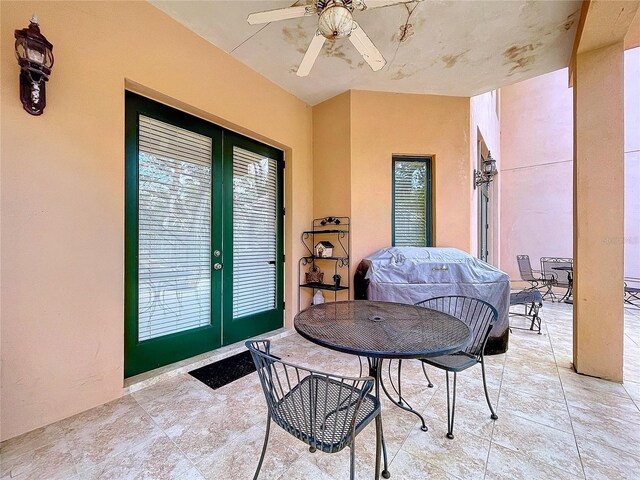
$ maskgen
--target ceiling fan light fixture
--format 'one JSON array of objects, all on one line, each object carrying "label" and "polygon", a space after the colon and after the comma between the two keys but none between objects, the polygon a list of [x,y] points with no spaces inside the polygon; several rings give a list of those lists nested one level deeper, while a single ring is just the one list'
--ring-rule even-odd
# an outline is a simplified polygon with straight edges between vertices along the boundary
[{"label": "ceiling fan light fixture", "polygon": [[326,8],[321,12],[319,20],[318,28],[320,32],[325,38],[330,39],[343,38],[349,36],[353,29],[353,19],[351,11],[343,5],[339,4],[335,4]]}]

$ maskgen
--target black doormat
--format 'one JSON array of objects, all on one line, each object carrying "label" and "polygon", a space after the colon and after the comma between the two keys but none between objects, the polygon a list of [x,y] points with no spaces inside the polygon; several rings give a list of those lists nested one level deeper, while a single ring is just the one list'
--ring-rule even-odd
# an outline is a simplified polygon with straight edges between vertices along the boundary
[{"label": "black doormat", "polygon": [[249,351],[245,351],[209,365],[194,370],[188,373],[214,390],[217,389],[247,375],[257,371]]}]

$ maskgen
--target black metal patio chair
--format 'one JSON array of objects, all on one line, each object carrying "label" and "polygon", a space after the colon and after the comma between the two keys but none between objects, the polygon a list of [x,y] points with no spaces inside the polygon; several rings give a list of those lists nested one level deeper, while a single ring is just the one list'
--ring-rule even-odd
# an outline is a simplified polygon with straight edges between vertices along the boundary
[{"label": "black metal patio chair", "polygon": [[[514,316],[525,317],[531,321],[529,330],[533,331],[537,329],[538,334],[541,335],[541,318],[539,315],[539,311],[543,304],[543,300],[542,296],[538,290],[529,289],[518,292],[510,293],[510,307],[521,305],[525,308],[523,314],[509,310],[509,317]],[[525,328],[510,325],[510,328],[523,329]]]},{"label": "black metal patio chair", "polygon": [[[497,310],[487,302],[473,298],[461,296],[442,296],[420,302],[415,305],[429,308],[449,314],[465,322],[472,332],[472,341],[464,350],[453,354],[436,357],[420,359],[422,362],[446,371],[447,395],[447,419],[448,427],[447,438],[454,439],[453,431],[455,411],[457,373],[465,370],[479,363],[482,369],[482,376],[485,396],[493,421],[498,418],[491,404],[486,382],[486,375],[484,363],[484,351],[489,334],[498,317]],[[453,373],[453,384],[451,393],[449,377],[449,372]]]},{"label": "black metal patio chair", "polygon": [[[567,294],[572,287],[572,275],[571,271],[554,270],[554,268],[561,267],[573,267],[573,258],[551,257],[541,257],[541,272],[544,279],[550,282],[550,286],[548,291],[551,295],[552,299],[556,299],[556,297],[552,290],[552,287],[559,287],[567,289]],[[563,299],[568,295],[564,294]],[[547,296],[546,295],[543,295],[543,299]]]},{"label": "black metal patio chair", "polygon": [[630,277],[624,278],[624,302],[635,307],[640,308],[640,279]]},{"label": "black metal patio chair", "polygon": [[263,462],[268,444],[271,420],[297,439],[308,445],[311,452],[318,450],[328,453],[336,453],[348,446],[350,447],[350,479],[355,479],[355,438],[371,421],[376,420],[376,455],[375,478],[379,480],[381,461],[381,435],[380,402],[371,392],[374,382],[373,377],[347,377],[319,372],[288,363],[270,355],[270,343],[267,339],[244,343],[251,353],[264,393],[268,409],[268,416],[264,444],[254,478],[257,479]]},{"label": "black metal patio chair", "polygon": [[[532,269],[529,255],[517,255],[517,262],[521,278],[532,286],[523,290],[539,290],[544,299],[548,295],[554,296],[552,289],[553,283],[555,280],[553,277],[549,278],[544,278],[541,273],[541,271]],[[537,273],[540,276],[536,276]]]}]

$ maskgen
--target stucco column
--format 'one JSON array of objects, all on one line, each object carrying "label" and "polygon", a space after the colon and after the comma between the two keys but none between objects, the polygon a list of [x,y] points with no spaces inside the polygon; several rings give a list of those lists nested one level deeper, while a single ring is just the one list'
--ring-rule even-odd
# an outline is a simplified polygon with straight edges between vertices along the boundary
[{"label": "stucco column", "polygon": [[623,299],[624,251],[624,120],[623,75],[624,57],[623,42],[577,54],[574,60],[574,288],[574,365],[577,372],[621,382],[623,378],[623,340],[624,332]]}]

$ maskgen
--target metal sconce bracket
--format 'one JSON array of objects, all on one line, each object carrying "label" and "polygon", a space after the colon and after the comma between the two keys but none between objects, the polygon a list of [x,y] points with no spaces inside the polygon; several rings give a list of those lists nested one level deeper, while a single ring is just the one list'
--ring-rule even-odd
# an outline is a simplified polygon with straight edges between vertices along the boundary
[{"label": "metal sconce bracket", "polygon": [[25,111],[34,116],[41,115],[46,105],[46,83],[50,76],[54,61],[52,50],[53,46],[40,31],[37,19],[34,14],[28,27],[20,30],[15,30],[15,54],[20,67],[20,98]]},{"label": "metal sconce bracket", "polygon": [[490,184],[497,173],[496,160],[491,157],[491,153],[489,151],[487,158],[483,162],[482,166],[482,170],[478,170],[474,169],[474,190],[479,186],[485,184]]}]

